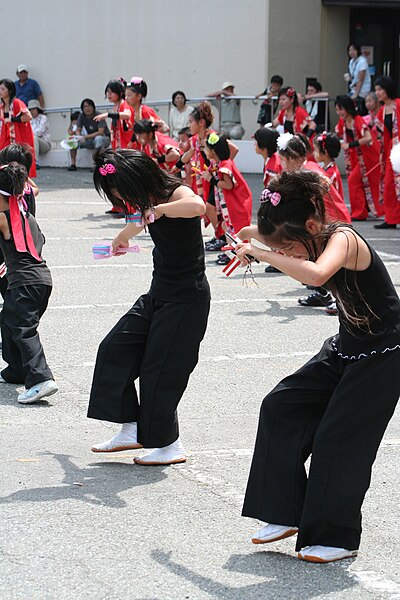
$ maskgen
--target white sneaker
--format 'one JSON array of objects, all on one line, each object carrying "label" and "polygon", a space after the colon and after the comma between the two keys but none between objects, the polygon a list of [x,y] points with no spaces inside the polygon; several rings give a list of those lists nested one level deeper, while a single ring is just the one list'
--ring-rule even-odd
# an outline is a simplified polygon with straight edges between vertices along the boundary
[{"label": "white sneaker", "polygon": [[30,404],[35,402],[39,400],[52,395],[58,391],[58,386],[54,380],[46,380],[48,381],[41,382],[33,386],[27,390],[23,393],[19,395],[17,399],[19,403],[26,404]]},{"label": "white sneaker", "polygon": [[261,529],[256,531],[252,539],[252,543],[256,544],[260,544],[274,542],[294,535],[298,533],[298,528],[294,526],[288,526],[273,524],[268,524]]},{"label": "white sneaker", "polygon": [[142,457],[135,457],[134,461],[136,464],[148,466],[169,465],[173,464],[184,463],[187,459],[186,452],[179,438],[177,440],[168,446],[161,448],[157,448]]},{"label": "white sneaker", "polygon": [[141,449],[143,446],[137,442],[137,423],[135,422],[122,424],[121,431],[105,442],[96,445],[91,448],[92,452],[99,453],[116,452],[134,449]]},{"label": "white sneaker", "polygon": [[358,552],[357,550],[353,550],[353,551],[342,548],[317,545],[309,546],[303,549],[298,552],[298,558],[306,561],[320,563],[325,563],[332,562],[348,558],[352,558],[357,556]]}]

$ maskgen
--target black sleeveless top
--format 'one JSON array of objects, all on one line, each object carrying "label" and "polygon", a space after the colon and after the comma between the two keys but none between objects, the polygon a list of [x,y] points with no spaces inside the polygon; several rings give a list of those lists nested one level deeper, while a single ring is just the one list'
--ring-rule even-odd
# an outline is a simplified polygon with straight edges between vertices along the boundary
[{"label": "black sleeveless top", "polygon": [[201,230],[201,217],[185,218],[173,218],[161,217],[148,226],[150,235],[155,245],[153,252],[153,259],[154,263],[153,278],[149,293],[154,298],[168,302],[199,303],[210,300],[210,289],[205,273],[204,248]]},{"label": "black sleeveless top", "polygon": [[[361,329],[348,321],[338,302],[339,320],[340,324],[339,333],[334,342],[336,349],[343,358],[357,359],[367,355],[400,348],[400,300],[385,266],[375,250],[367,244],[371,254],[371,264],[366,270],[357,272],[341,268],[331,279],[340,291],[345,289],[355,307],[357,315],[370,315],[370,331],[364,325]],[[368,311],[366,304],[368,305],[373,314]]]},{"label": "black sleeveless top", "polygon": [[[7,267],[7,272],[8,288],[12,289],[17,287],[42,284],[52,286],[52,280],[50,272],[44,260],[40,263],[28,252],[17,252],[12,234],[10,240],[6,240],[0,233],[0,247],[4,256],[4,261]],[[42,249],[45,239],[34,217],[28,212],[25,218],[29,224],[34,244],[40,258]],[[7,219],[8,225],[11,233],[11,224],[9,209],[3,212]],[[24,234],[24,221],[21,217]]]}]

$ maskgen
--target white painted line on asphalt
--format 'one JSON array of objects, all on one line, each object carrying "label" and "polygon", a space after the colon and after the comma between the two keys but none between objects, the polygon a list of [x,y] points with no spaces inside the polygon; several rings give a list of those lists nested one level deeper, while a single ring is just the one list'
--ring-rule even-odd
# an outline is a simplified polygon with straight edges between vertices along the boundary
[{"label": "white painted line on asphalt", "polygon": [[400,584],[386,578],[380,574],[374,571],[357,571],[350,568],[345,568],[348,574],[353,578],[364,588],[368,591],[381,594],[387,600],[396,600],[400,599]]},{"label": "white painted line on asphalt", "polygon": [[400,255],[392,254],[380,251],[377,251],[378,255],[383,259],[400,259]]},{"label": "white painted line on asphalt", "polygon": [[136,263],[122,264],[113,263],[111,264],[97,264],[75,265],[59,265],[57,266],[53,265],[49,265],[51,270],[63,270],[74,269],[72,270],[81,269],[95,269],[114,268],[112,269],[119,268],[146,268],[154,266],[150,264],[141,263],[143,264]]},{"label": "white painted line on asphalt", "polygon": [[400,238],[368,238],[368,241],[371,242],[381,241],[386,242],[394,242],[399,243],[400,239]]},{"label": "white painted line on asphalt", "polygon": [[79,201],[41,201],[39,200],[37,204],[39,205],[37,206],[46,205],[56,205],[61,208],[64,205],[79,205],[83,207],[90,205],[96,205],[104,207],[108,207],[106,206],[108,205],[103,202],[99,201],[83,201],[85,202]]},{"label": "white painted line on asphalt", "polygon": [[[51,306],[47,310],[74,310],[78,309],[87,310],[102,308],[127,307],[130,307],[134,304],[131,302],[127,303],[112,303],[102,304],[98,303],[94,304],[65,305]],[[243,303],[259,303],[278,302],[287,303],[285,302],[293,303],[294,301],[292,297],[284,298],[271,298],[267,299],[253,298],[246,299],[226,300],[211,300],[211,304],[220,304]],[[122,267],[127,265],[118,265]],[[61,269],[64,267],[59,267],[57,268]]]}]

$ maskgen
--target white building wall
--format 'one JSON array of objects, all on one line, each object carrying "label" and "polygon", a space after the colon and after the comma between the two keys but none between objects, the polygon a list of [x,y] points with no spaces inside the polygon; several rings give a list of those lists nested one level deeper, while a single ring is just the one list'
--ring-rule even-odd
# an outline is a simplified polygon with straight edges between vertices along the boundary
[{"label": "white building wall", "polygon": [[[133,75],[142,75],[149,85],[149,99],[167,99],[175,89],[183,89],[188,96],[199,96],[217,90],[225,79],[235,81],[237,94],[250,95],[260,92],[265,84],[268,60],[268,22],[269,0],[201,0],[68,0],[14,0],[7,4],[7,22],[10,27],[2,29],[1,77],[15,79],[16,64],[27,63],[31,77],[38,80],[42,88],[47,107],[78,105],[84,97],[91,97],[98,103],[104,103],[104,88],[109,79],[122,76],[128,79]],[[255,128],[257,108],[252,106],[242,112],[245,127],[252,132]],[[59,127],[64,133],[66,123],[52,119],[53,137],[57,137]]]}]

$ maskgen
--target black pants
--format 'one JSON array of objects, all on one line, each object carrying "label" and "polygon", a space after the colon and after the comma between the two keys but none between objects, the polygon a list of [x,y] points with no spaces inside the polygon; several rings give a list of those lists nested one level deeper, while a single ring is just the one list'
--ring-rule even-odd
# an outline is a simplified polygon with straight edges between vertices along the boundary
[{"label": "black pants", "polygon": [[[372,465],[385,430],[397,403],[400,391],[400,350],[380,353],[358,360],[342,360],[332,348],[330,338],[324,344],[320,352],[298,371],[281,381],[262,403],[255,449],[243,510],[243,516],[253,517],[269,523],[299,526],[296,550],[312,545],[323,545],[356,550],[359,546],[361,531],[361,506],[370,482]],[[312,452],[309,476],[307,480],[304,463]]]},{"label": "black pants", "polygon": [[[186,388],[190,375],[198,361],[198,350],[205,333],[209,310],[209,302],[194,304],[163,302],[146,295],[140,297],[132,308],[120,320],[100,344],[97,356],[87,417],[119,423],[138,421],[138,441],[145,447],[164,447],[174,442],[179,437],[177,406]],[[138,377],[140,386],[140,406],[134,382]]]},{"label": "black pants", "polygon": [[41,318],[47,307],[52,290],[51,286],[38,284],[7,289],[4,296],[4,302],[1,319],[2,352],[3,360],[9,364],[1,373],[2,377],[8,382],[17,384],[24,383],[27,389],[36,384],[54,378],[48,366],[37,329]]}]

